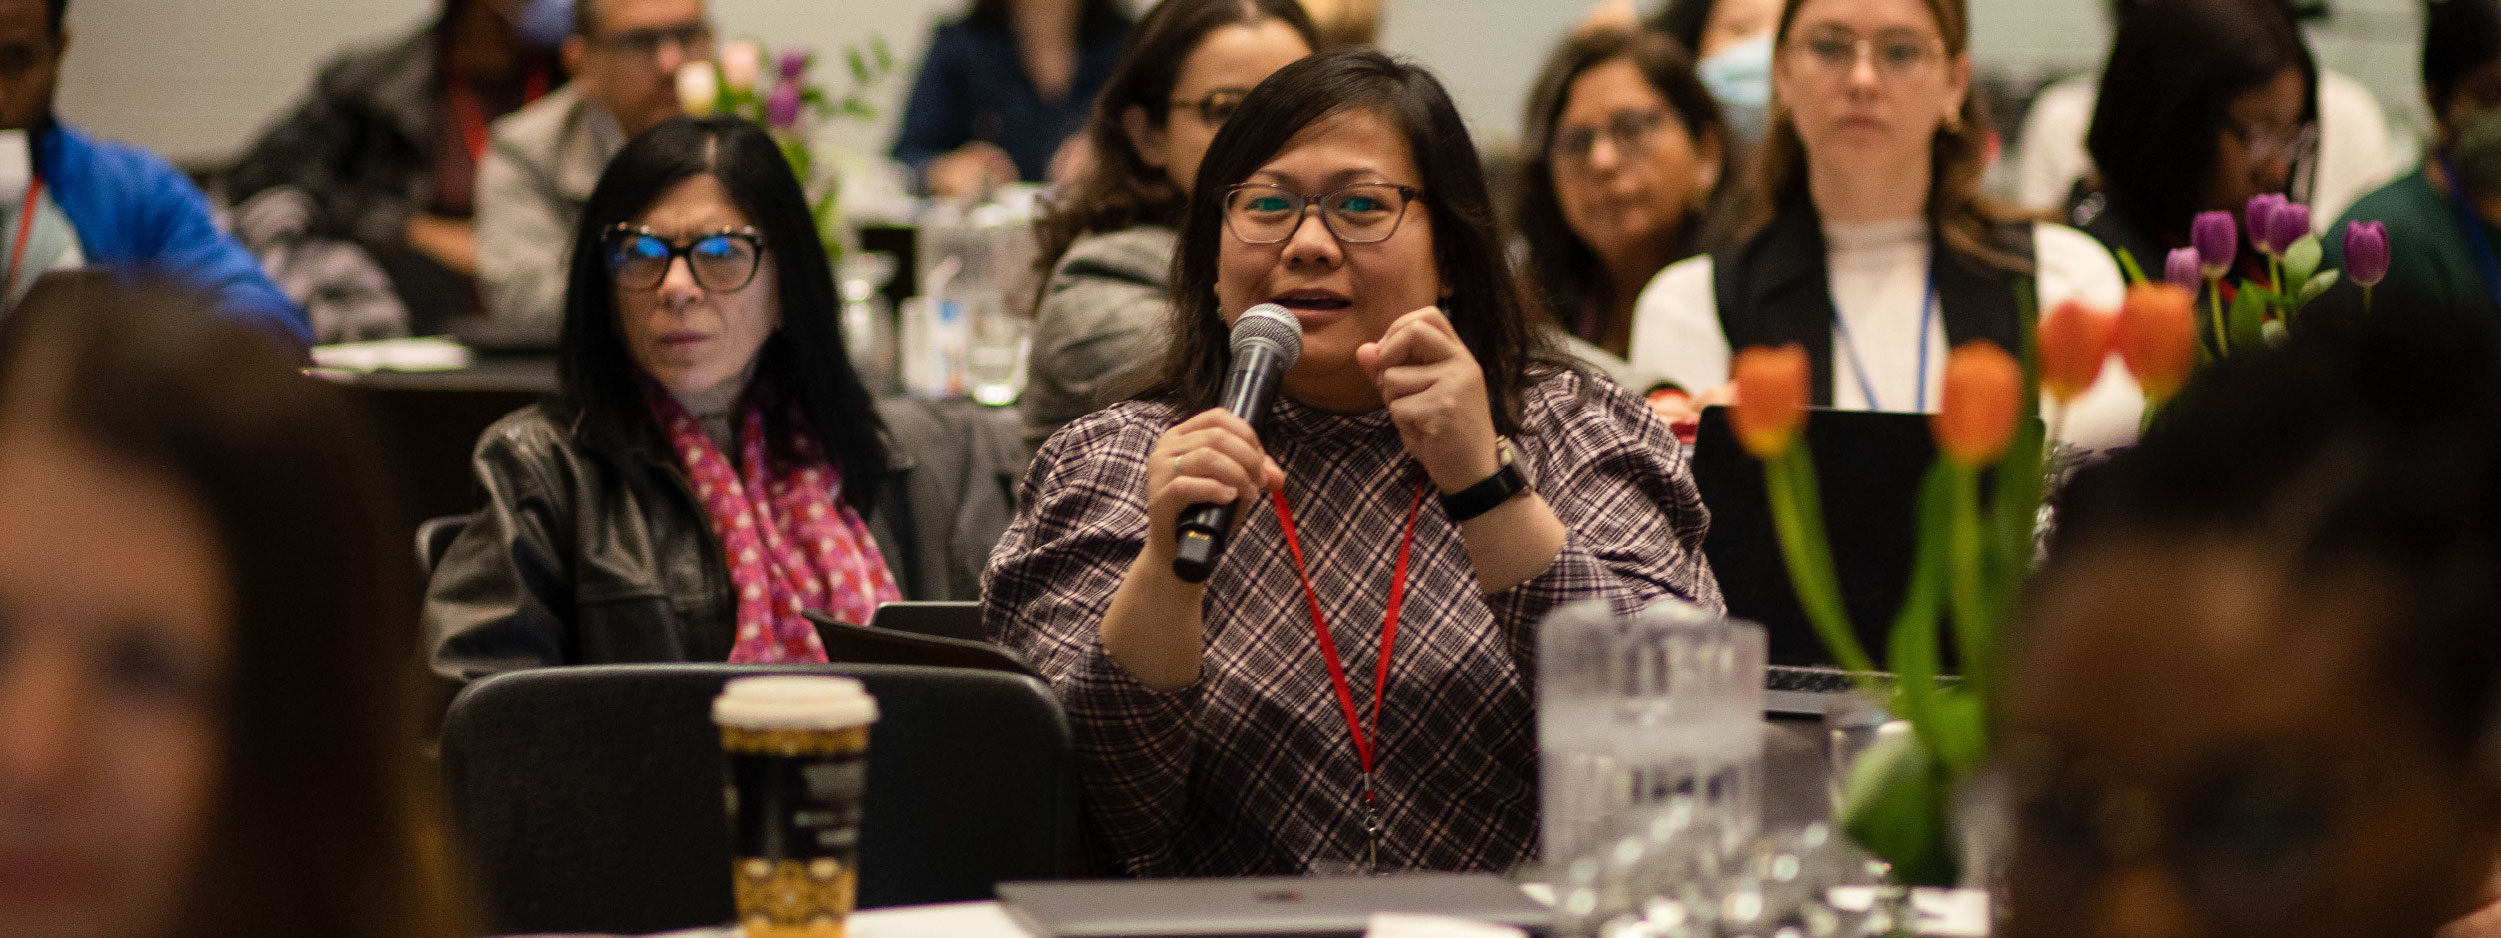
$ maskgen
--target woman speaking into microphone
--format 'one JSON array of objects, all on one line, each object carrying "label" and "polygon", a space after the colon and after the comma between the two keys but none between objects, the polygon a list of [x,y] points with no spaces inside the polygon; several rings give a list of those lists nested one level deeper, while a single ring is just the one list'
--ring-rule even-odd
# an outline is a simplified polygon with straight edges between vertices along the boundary
[{"label": "woman speaking into microphone", "polygon": [[[1368,50],[1347,50],[1290,64],[1255,88],[1215,139],[1193,185],[1178,243],[1169,349],[1158,378],[1135,398],[1065,426],[1045,444],[1028,474],[1020,514],[994,553],[983,583],[988,632],[1024,655],[1055,685],[1075,725],[1094,832],[1121,870],[1136,875],[1287,874],[1374,869],[1502,870],[1529,857],[1537,812],[1533,685],[1537,622],[1560,603],[1604,598],[1625,611],[1670,595],[1716,607],[1720,595],[1699,549],[1707,517],[1672,438],[1635,397],[1558,359],[1516,291],[1474,148],[1447,94],[1427,72]],[[1220,408],[1231,325],[1263,302],[1285,307],[1302,326],[1302,347],[1260,432]],[[1202,503],[1235,503],[1232,540],[1203,584],[1174,575],[1176,518]]]}]

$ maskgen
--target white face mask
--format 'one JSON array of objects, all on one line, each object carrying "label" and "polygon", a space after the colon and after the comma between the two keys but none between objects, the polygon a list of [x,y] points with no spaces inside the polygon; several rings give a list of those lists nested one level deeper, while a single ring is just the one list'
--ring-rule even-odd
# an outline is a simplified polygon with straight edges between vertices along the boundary
[{"label": "white face mask", "polygon": [[1745,141],[1759,141],[1766,121],[1771,94],[1772,34],[1768,31],[1727,46],[1697,63],[1697,75],[1723,111],[1724,118],[1734,136]]}]

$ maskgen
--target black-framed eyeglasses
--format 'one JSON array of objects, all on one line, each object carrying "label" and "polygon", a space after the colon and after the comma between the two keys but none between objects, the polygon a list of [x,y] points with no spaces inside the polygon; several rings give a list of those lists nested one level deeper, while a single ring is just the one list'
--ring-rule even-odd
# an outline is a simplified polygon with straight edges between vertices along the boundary
[{"label": "black-framed eyeglasses", "polygon": [[678,257],[685,256],[691,276],[699,287],[717,293],[735,292],[749,284],[758,270],[765,245],[765,238],[753,228],[727,229],[673,242],[646,228],[621,224],[611,229],[604,240],[609,268],[621,289],[648,290],[658,289]]},{"label": "black-framed eyeglasses", "polygon": [[1237,240],[1254,246],[1286,242],[1301,225],[1307,208],[1317,206],[1324,228],[1344,244],[1380,243],[1395,234],[1409,205],[1421,194],[1416,187],[1386,183],[1355,183],[1312,197],[1276,185],[1253,183],[1235,185],[1224,191],[1225,224]]},{"label": "black-framed eyeglasses", "polygon": [[1175,100],[1168,103],[1172,108],[1194,110],[1201,121],[1210,128],[1220,128],[1238,108],[1248,93],[1248,89],[1234,88],[1214,89],[1197,101]]},{"label": "black-framed eyeglasses", "polygon": [[598,37],[592,43],[614,52],[648,58],[656,58],[663,46],[672,44],[688,57],[708,57],[711,51],[714,35],[709,23],[695,22],[668,26],[619,31]]},{"label": "black-framed eyeglasses", "polygon": [[1565,128],[1556,135],[1550,154],[1558,162],[1578,166],[1587,164],[1601,134],[1611,142],[1619,156],[1646,153],[1656,144],[1659,132],[1669,119],[1669,112],[1660,108],[1620,110],[1611,115],[1602,126],[1574,126]]}]

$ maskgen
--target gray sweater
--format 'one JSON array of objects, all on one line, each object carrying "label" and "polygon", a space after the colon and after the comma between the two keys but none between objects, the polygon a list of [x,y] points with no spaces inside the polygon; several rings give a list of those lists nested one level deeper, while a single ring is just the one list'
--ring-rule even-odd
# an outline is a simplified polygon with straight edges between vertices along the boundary
[{"label": "gray sweater", "polygon": [[1163,360],[1169,304],[1169,274],[1176,233],[1162,226],[1143,226],[1078,238],[1055,265],[1043,289],[1034,326],[1028,383],[1020,404],[1027,442],[1037,444],[1064,424],[1114,402],[1104,396],[1119,393]]}]

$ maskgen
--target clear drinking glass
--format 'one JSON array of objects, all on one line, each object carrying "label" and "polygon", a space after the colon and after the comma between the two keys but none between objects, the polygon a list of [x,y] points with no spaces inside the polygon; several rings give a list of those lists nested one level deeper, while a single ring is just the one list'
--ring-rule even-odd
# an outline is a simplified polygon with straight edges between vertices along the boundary
[{"label": "clear drinking glass", "polygon": [[1764,635],[1761,627],[1672,600],[1659,602],[1631,617],[1618,616],[1603,602],[1576,604],[1557,611],[1542,625],[1540,637],[1539,722],[1543,799],[1543,855],[1549,869],[1567,869],[1577,859],[1595,856],[1670,801],[1682,799],[1730,845],[1752,841],[1761,822]]},{"label": "clear drinking glass", "polygon": [[996,293],[992,292],[973,302],[970,317],[970,335],[967,350],[967,381],[971,395],[977,402],[989,406],[1003,406],[1016,402],[1026,382],[1026,365],[1030,344],[1030,322],[1011,312]]}]

